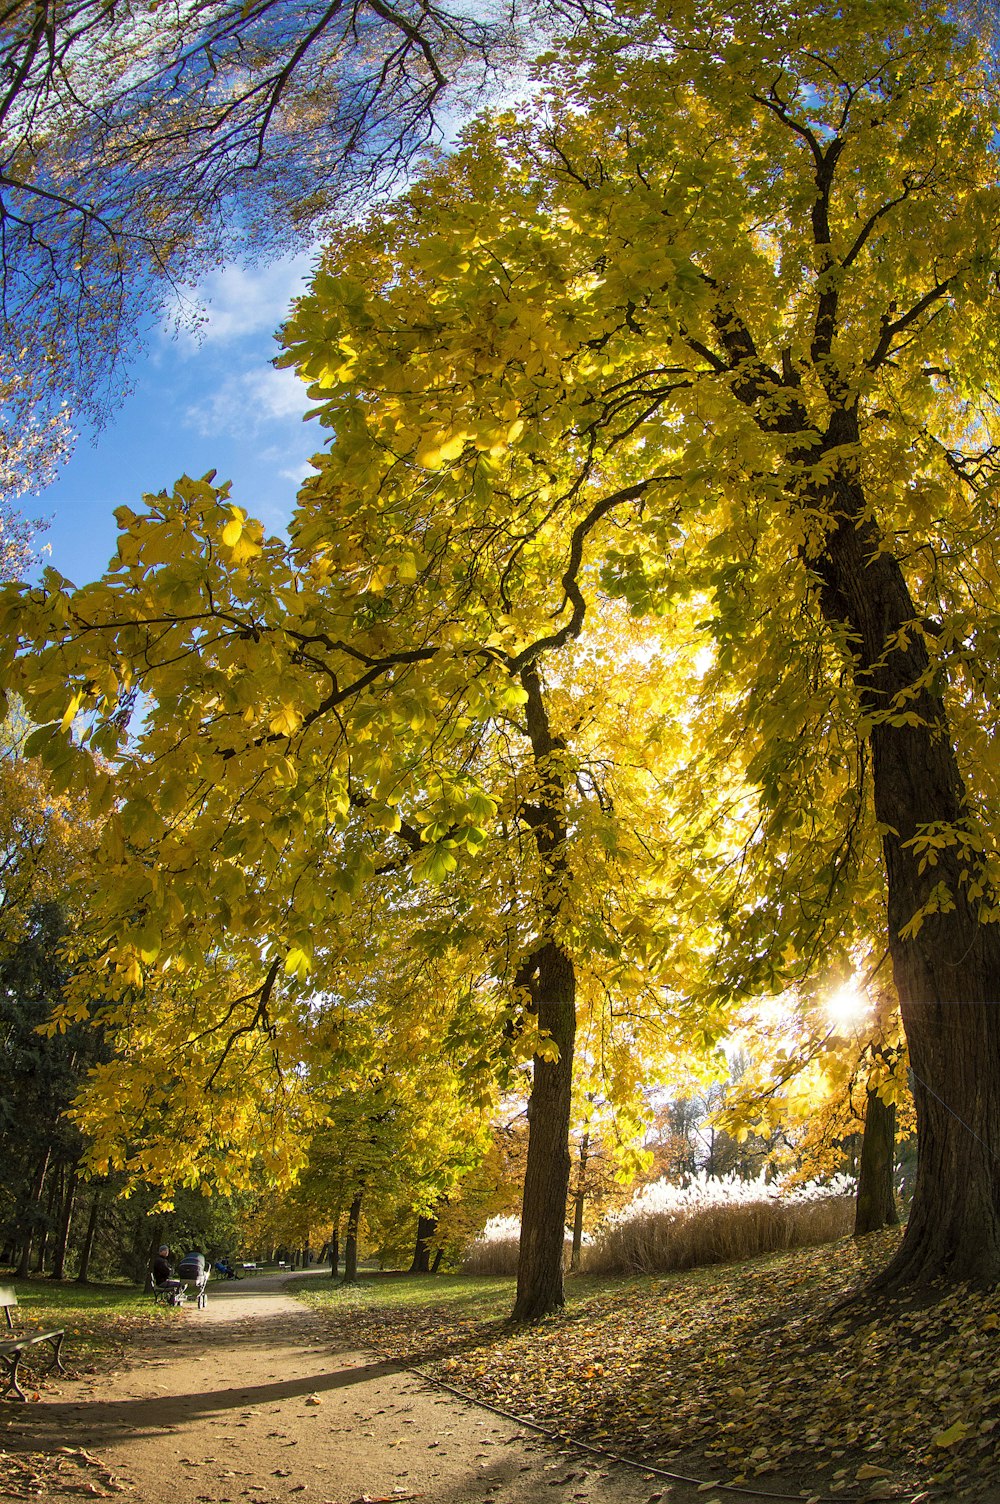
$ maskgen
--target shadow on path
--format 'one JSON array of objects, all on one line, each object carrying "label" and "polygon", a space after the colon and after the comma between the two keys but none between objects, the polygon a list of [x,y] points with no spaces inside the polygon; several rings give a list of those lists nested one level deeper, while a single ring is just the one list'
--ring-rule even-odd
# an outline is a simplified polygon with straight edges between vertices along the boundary
[{"label": "shadow on path", "polygon": [[387,1361],[342,1367],[327,1373],[316,1373],[298,1378],[247,1386],[241,1385],[195,1393],[158,1395],[136,1399],[105,1401],[99,1399],[50,1401],[19,1411],[25,1423],[5,1439],[8,1450],[21,1451],[42,1450],[53,1435],[79,1424],[85,1414],[88,1428],[93,1428],[94,1444],[99,1445],[173,1429],[204,1419],[283,1400],[334,1391],[379,1378],[400,1377],[399,1367]]}]

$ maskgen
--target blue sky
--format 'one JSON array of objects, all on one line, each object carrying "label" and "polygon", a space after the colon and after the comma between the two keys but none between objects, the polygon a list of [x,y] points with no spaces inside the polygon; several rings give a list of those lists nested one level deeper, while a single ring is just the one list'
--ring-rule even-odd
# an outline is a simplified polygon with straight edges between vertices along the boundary
[{"label": "blue sky", "polygon": [[323,432],[315,422],[304,422],[305,388],[292,371],[275,371],[270,363],[278,348],[272,336],[309,274],[313,255],[304,253],[259,270],[228,267],[207,277],[197,292],[206,315],[197,335],[166,318],[128,373],[131,392],[97,436],[81,434],[71,458],[52,485],[37,497],[21,498],[22,513],[50,521],[36,543],[47,548],[42,558],[78,585],[100,577],[116,547],[114,511],[122,503],[138,509],[144,493],[169,489],[182,473],[199,477],[212,469],[233,482],[232,499],[263,521],[268,532],[279,531],[287,520],[310,455],[322,444]]}]

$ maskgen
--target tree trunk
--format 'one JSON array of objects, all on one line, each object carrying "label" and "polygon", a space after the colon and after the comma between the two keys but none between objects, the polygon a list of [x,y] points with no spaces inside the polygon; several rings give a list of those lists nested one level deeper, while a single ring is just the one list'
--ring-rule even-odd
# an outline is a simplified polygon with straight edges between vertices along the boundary
[{"label": "tree trunk", "polygon": [[331,1277],[336,1278],[338,1274],[340,1257],[339,1242],[339,1222],[334,1224],[334,1226],[329,1245],[330,1249]]},{"label": "tree trunk", "polygon": [[541,865],[540,941],[520,971],[521,988],[530,996],[539,1031],[549,1035],[558,1052],[554,1061],[536,1053],[533,1062],[533,1084],[528,1106],[529,1136],[523,1195],[516,1302],[511,1316],[514,1321],[536,1320],[563,1306],[563,1249],[570,1170],[569,1135],[576,1022],[574,963],[561,938],[569,892],[565,798],[565,742],[552,733],[538,669],[532,662],[521,669],[519,677],[526,694],[525,719],[532,750],[534,785],[531,798],[524,801],[520,814],[532,831]]},{"label": "tree trunk", "polygon": [[65,1190],[56,1243],[53,1256],[53,1264],[50,1277],[55,1280],[62,1280],[65,1275],[66,1259],[78,1182],[78,1168],[74,1165],[69,1171]]},{"label": "tree trunk", "polygon": [[49,1240],[56,1218],[56,1207],[60,1200],[66,1175],[64,1165],[58,1161],[49,1180],[44,1218],[38,1243],[35,1273],[41,1276],[44,1272]]},{"label": "tree trunk", "polygon": [[512,1320],[533,1321],[563,1306],[563,1252],[566,1208],[571,1166],[568,1143],[575,1036],[575,971],[570,957],[552,940],[539,954],[537,999],[538,1027],[550,1034],[560,1053],[555,1061],[536,1055],[533,1062],[533,1084],[528,1106],[529,1136],[522,1208],[517,1291]]},{"label": "tree trunk", "polygon": [[363,1197],[363,1190],[356,1193],[349,1210],[345,1246],[345,1263],[343,1283],[348,1284],[356,1282],[358,1261],[358,1233]]},{"label": "tree trunk", "polygon": [[30,1274],[30,1261],[35,1229],[38,1221],[39,1209],[51,1155],[51,1147],[47,1146],[39,1163],[25,1215],[25,1229],[15,1276],[20,1279],[28,1279]]},{"label": "tree trunk", "polygon": [[589,1130],[584,1132],[581,1142],[578,1160],[577,1183],[573,1199],[574,1209],[572,1248],[570,1267],[571,1271],[578,1271],[581,1257],[585,1201],[587,1189],[586,1178],[586,1171],[588,1160]]},{"label": "tree trunk", "polygon": [[894,1174],[896,1106],[884,1102],[875,1090],[868,1090],[859,1169],[854,1234],[858,1236],[898,1224],[899,1218],[896,1205],[893,1178]]},{"label": "tree trunk", "polygon": [[[870,720],[875,815],[881,829],[888,894],[888,941],[912,1069],[917,1123],[918,1165],[911,1215],[900,1251],[877,1283],[884,1289],[942,1279],[992,1285],[1000,1276],[1000,1165],[994,1147],[1000,1143],[1000,1009],[995,1006],[1000,976],[1000,925],[980,922],[980,908],[996,902],[975,847],[963,841],[972,824],[942,699],[934,684],[922,629],[898,560],[883,550],[859,481],[843,471],[822,499],[835,524],[809,563],[819,579],[822,611],[852,655],[861,713]],[[842,411],[830,426],[827,448],[859,442],[856,415]],[[927,865],[918,842],[926,831],[946,838]],[[985,898],[970,895],[970,883],[983,880]],[[896,711],[907,714],[906,724],[890,724]]]},{"label": "tree trunk", "polygon": [[88,1283],[90,1267],[99,1219],[100,1207],[100,1190],[95,1188],[91,1204],[87,1228],[82,1247],[79,1267],[76,1278],[77,1282],[83,1284]]},{"label": "tree trunk", "polygon": [[409,1272],[426,1274],[430,1272],[431,1255],[430,1250],[430,1241],[437,1230],[438,1218],[421,1214],[418,1218],[414,1253]]},{"label": "tree trunk", "polygon": [[430,1272],[433,1276],[438,1273],[443,1257],[443,1249],[440,1245],[435,1252]]}]

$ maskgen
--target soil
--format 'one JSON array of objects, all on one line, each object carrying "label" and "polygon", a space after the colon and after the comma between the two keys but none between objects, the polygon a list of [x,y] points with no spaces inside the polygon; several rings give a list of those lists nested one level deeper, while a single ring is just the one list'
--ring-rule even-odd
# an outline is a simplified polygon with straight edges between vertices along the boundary
[{"label": "soil", "polygon": [[[370,1355],[335,1348],[312,1312],[282,1291],[287,1275],[210,1285],[207,1309],[198,1312],[193,1302],[173,1313],[177,1319],[151,1332],[124,1372],[87,1376],[43,1389],[40,1403],[4,1407],[4,1448],[20,1470],[18,1494],[57,1502],[122,1495],[147,1504],[348,1504],[352,1501],[421,1499],[436,1504],[641,1504],[668,1498],[671,1504],[713,1504],[702,1494],[565,1450]],[[59,1468],[40,1467],[32,1482],[32,1457],[58,1458]]]}]

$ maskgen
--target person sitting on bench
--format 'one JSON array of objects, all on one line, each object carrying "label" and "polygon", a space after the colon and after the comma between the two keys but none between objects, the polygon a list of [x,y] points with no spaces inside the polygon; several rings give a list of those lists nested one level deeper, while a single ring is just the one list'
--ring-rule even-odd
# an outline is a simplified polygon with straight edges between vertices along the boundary
[{"label": "person sitting on bench", "polygon": [[170,1305],[180,1305],[184,1299],[184,1288],[182,1280],[175,1278],[169,1261],[170,1250],[168,1245],[161,1245],[152,1264],[152,1275],[156,1292],[163,1292]]}]

